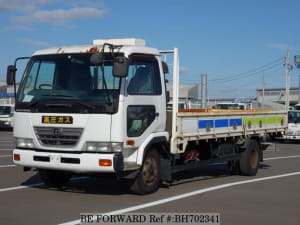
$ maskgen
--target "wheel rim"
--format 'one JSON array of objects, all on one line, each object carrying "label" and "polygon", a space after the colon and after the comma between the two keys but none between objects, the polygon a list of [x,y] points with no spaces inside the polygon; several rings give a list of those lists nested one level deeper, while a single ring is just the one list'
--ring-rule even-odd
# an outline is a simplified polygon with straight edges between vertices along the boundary
[{"label": "wheel rim", "polygon": [[158,166],[156,161],[153,157],[149,157],[145,159],[144,165],[142,171],[142,178],[145,184],[149,186],[154,184],[156,182],[158,175]]},{"label": "wheel rim", "polygon": [[255,169],[257,167],[259,159],[258,151],[255,149],[251,152],[250,164],[252,169]]}]

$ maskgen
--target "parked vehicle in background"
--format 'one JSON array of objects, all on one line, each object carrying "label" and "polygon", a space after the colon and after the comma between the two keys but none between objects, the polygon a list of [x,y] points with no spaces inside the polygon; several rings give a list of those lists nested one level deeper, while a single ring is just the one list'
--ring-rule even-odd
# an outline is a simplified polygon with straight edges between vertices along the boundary
[{"label": "parked vehicle in background", "polygon": [[[280,139],[289,140],[300,140],[300,110],[290,110],[288,113],[288,129],[285,133]],[[299,108],[300,106],[300,105],[298,106]]]},{"label": "parked vehicle in background", "polygon": [[0,105],[0,128],[12,128],[13,126],[13,119],[14,109],[14,105],[8,104],[2,104],[4,105]]},{"label": "parked vehicle in background", "polygon": [[300,104],[296,104],[294,107],[294,110],[299,110],[300,112]]},{"label": "parked vehicle in background", "polygon": [[252,109],[252,107],[251,103],[236,103],[230,102],[232,103],[218,103],[211,108],[216,109],[234,109],[241,110]]},{"label": "parked vehicle in background", "polygon": [[[198,101],[197,100],[195,101],[190,100],[184,101],[179,100],[178,103],[178,107],[179,111],[181,109],[200,109],[201,107],[201,103]],[[167,110],[172,110],[173,104],[172,100],[171,102],[170,100],[167,104]]]},{"label": "parked vehicle in background", "polygon": [[[187,105],[186,102],[178,102],[178,109],[187,109]],[[167,108],[168,110],[172,110],[173,104],[171,100],[168,104],[167,102]]]}]

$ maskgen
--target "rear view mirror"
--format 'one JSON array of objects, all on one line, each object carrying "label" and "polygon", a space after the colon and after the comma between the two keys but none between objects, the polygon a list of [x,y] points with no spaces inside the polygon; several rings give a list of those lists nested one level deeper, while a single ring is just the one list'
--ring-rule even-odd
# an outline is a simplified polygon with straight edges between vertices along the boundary
[{"label": "rear view mirror", "polygon": [[164,74],[168,74],[169,72],[168,66],[166,62],[162,61],[162,65],[163,71]]},{"label": "rear view mirror", "polygon": [[128,60],[126,57],[122,56],[119,56],[114,58],[113,67],[113,76],[122,78],[127,76],[128,72],[129,65]]},{"label": "rear view mirror", "polygon": [[13,85],[15,81],[16,72],[17,70],[16,66],[12,65],[9,65],[7,68],[7,77],[6,79],[7,85]]}]

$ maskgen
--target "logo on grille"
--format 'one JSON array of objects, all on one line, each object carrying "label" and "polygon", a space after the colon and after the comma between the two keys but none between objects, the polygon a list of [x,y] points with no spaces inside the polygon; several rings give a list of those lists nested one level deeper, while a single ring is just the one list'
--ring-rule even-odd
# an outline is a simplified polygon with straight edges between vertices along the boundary
[{"label": "logo on grille", "polygon": [[61,135],[62,135],[63,130],[61,129],[63,128],[53,128],[52,131],[53,136],[58,137]]}]

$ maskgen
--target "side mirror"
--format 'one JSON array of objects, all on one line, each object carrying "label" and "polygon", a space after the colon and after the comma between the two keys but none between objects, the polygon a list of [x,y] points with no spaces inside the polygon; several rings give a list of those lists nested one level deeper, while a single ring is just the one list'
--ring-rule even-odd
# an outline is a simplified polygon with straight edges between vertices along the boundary
[{"label": "side mirror", "polygon": [[163,74],[164,73],[165,74],[169,73],[169,71],[168,66],[166,62],[162,61]]},{"label": "side mirror", "polygon": [[6,81],[7,85],[13,85],[15,81],[15,79],[17,68],[13,65],[9,65],[7,68],[7,76]]},{"label": "side mirror", "polygon": [[114,58],[113,67],[113,75],[114,77],[118,77],[123,78],[121,77],[126,77],[128,74],[129,63],[127,58],[123,56],[119,56]]},{"label": "side mirror", "polygon": [[168,103],[169,102],[171,98],[170,97],[170,91],[166,91],[166,102]]}]

